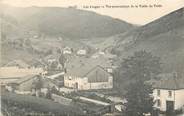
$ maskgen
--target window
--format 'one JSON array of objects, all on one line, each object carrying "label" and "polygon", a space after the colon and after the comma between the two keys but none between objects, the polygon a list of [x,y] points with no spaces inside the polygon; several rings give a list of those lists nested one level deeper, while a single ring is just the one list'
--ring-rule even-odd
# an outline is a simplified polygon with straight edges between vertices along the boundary
[{"label": "window", "polygon": [[160,90],[157,90],[157,96],[160,96]]},{"label": "window", "polygon": [[67,77],[70,79],[68,80],[72,80],[72,77],[71,76]]},{"label": "window", "polygon": [[168,91],[168,96],[171,97],[172,97],[172,91]]},{"label": "window", "polygon": [[160,107],[161,105],[161,100],[157,100],[157,106]]}]

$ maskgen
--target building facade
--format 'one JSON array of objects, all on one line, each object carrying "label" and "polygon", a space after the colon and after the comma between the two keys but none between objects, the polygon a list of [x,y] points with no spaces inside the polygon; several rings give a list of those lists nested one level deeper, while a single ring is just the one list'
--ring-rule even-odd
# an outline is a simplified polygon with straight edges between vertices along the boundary
[{"label": "building facade", "polygon": [[163,112],[170,112],[179,111],[183,109],[184,105],[184,79],[175,76],[168,78],[165,80],[160,81],[156,83],[155,82],[153,94],[155,102],[155,108],[156,108]]},{"label": "building facade", "polygon": [[101,89],[109,89],[113,88],[113,78],[111,74],[106,71],[101,67],[99,66],[97,66],[93,68],[88,72],[85,73],[81,73],[84,75],[75,75],[71,73],[66,73],[64,77],[64,85],[67,87],[79,90],[84,90]]}]

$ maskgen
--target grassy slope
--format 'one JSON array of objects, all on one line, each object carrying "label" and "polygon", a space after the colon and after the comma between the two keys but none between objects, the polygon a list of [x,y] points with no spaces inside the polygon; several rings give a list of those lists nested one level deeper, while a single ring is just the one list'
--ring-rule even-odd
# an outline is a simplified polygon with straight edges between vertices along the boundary
[{"label": "grassy slope", "polygon": [[28,106],[31,107],[32,110],[43,112],[52,112],[58,114],[56,113],[62,114],[67,113],[71,115],[81,115],[82,113],[82,112],[79,108],[71,106],[68,106],[53,102],[53,101],[46,99],[34,97],[33,96],[23,95],[14,94],[14,93],[3,92],[1,96],[2,101],[11,101],[13,102],[11,103],[16,102],[19,106],[20,104],[25,105],[24,107],[26,108],[27,105],[28,108]]},{"label": "grassy slope", "polygon": [[49,7],[30,7],[24,8],[8,7],[7,6],[8,10],[4,9],[4,13],[13,17],[16,19],[20,27],[25,27],[27,28],[36,30],[42,33],[44,33],[50,35],[59,35],[65,37],[72,38],[88,38],[86,39],[97,37],[106,37],[122,33],[134,27],[134,26],[123,21],[106,16],[100,15],[93,12],[86,11],[75,9],[69,8]]},{"label": "grassy slope", "polygon": [[[184,9],[180,9],[176,11],[153,22],[128,33],[127,34],[122,36],[122,40],[117,42],[116,50],[121,52],[121,57],[127,57],[125,56],[130,55],[135,51],[142,50],[146,50],[151,52],[155,55],[159,56],[162,58],[162,62],[165,63],[164,68],[167,71],[176,70],[179,66],[179,68],[183,67],[183,64],[182,59],[184,59],[184,54],[183,56],[184,50]],[[122,44],[126,41],[124,40],[129,41],[125,44]]]}]

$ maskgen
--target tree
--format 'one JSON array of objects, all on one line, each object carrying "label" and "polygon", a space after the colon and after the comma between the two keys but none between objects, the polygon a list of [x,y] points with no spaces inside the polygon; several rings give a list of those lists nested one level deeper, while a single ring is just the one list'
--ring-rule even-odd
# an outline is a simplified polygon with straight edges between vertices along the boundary
[{"label": "tree", "polygon": [[153,109],[154,101],[152,96],[151,98],[151,95],[153,91],[152,87],[151,86],[151,85],[146,84],[142,81],[139,81],[133,84],[129,84],[131,85],[129,86],[125,97],[126,97],[127,103],[125,105],[126,108],[125,113],[126,116],[145,116],[142,114],[147,113],[152,113]]},{"label": "tree", "polygon": [[122,70],[121,73],[123,75],[128,79],[129,79],[129,84],[127,87],[127,89],[125,97],[127,101],[126,105],[125,103],[126,108],[125,112],[126,116],[144,116],[143,113],[150,113],[153,111],[153,107],[154,103],[153,98],[151,95],[153,91],[152,86],[147,83],[146,82],[157,75],[161,72],[160,58],[152,55],[152,54],[145,51],[138,51],[140,52],[135,52],[134,55],[129,57],[122,62],[120,70]]},{"label": "tree", "polygon": [[62,52],[59,58],[59,62],[62,66],[63,70],[65,68],[65,64],[67,60],[65,57],[63,53]]},{"label": "tree", "polygon": [[50,88],[48,88],[48,90],[46,94],[46,98],[49,99],[53,98],[52,97],[52,94]]},{"label": "tree", "polygon": [[135,52],[134,55],[129,57],[125,59],[124,60],[121,64],[120,70],[120,74],[129,79],[133,79],[138,81],[139,80],[146,81],[152,78],[157,76],[160,72],[161,74],[161,67],[160,58],[152,55],[150,52],[142,51],[137,51],[139,52]]}]

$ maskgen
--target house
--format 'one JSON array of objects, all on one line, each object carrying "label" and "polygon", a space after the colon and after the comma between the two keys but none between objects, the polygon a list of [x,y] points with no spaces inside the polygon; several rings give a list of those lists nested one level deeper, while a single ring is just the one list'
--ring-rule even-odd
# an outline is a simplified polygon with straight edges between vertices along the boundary
[{"label": "house", "polygon": [[25,78],[26,76],[33,75],[37,75],[41,74],[42,75],[46,75],[44,74],[48,73],[41,68],[27,68],[11,67],[0,67],[0,85],[4,86],[4,85],[17,81],[17,80]]},{"label": "house", "polygon": [[63,54],[72,54],[72,48],[68,47],[65,47],[63,50]]},{"label": "house", "polygon": [[30,66],[25,62],[21,60],[14,60],[10,62],[5,65],[4,67],[12,67],[25,68],[29,68]]},{"label": "house", "polygon": [[82,55],[82,56],[87,54],[87,51],[84,49],[80,49],[77,51],[77,55]]},{"label": "house", "polygon": [[46,78],[40,75],[29,75],[27,76],[26,76],[23,78],[17,80],[13,82],[6,85],[6,89],[10,91],[15,91],[16,93],[23,94],[32,94],[30,93],[35,92],[35,90],[36,86],[39,86],[34,84],[36,83],[34,82],[38,82],[39,79],[40,81],[40,88],[41,92],[46,94],[48,90],[48,89],[52,89],[53,87],[57,89],[58,91],[59,89],[59,83],[58,83],[55,81],[48,78]]},{"label": "house", "polygon": [[170,112],[177,111],[182,109],[184,105],[184,79],[180,77],[175,74],[165,74],[161,76],[163,76],[166,78],[154,83],[153,88],[154,86],[153,95],[155,102],[156,100],[155,107],[155,108],[159,109],[162,112]]},{"label": "house", "polygon": [[104,68],[98,65],[99,66],[91,67],[83,65],[79,68],[75,68],[71,70],[67,70],[66,74],[64,76],[64,86],[71,88],[73,88],[77,90],[85,90],[102,89],[109,89],[113,88],[113,79],[112,75],[105,70],[104,69]]},{"label": "house", "polygon": [[15,91],[19,93],[31,93],[32,89],[32,83],[38,78],[40,77],[36,75],[29,75],[27,76],[26,76],[13,82],[9,83],[6,85],[6,89],[10,91]]}]

